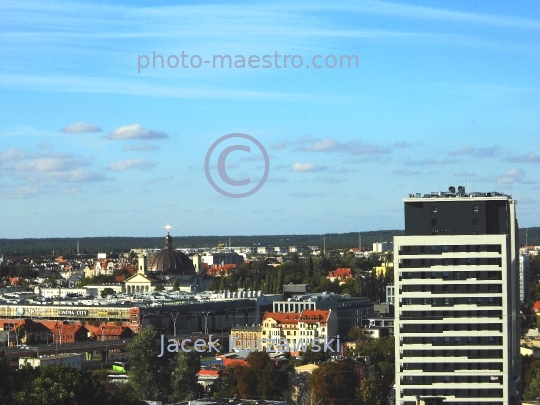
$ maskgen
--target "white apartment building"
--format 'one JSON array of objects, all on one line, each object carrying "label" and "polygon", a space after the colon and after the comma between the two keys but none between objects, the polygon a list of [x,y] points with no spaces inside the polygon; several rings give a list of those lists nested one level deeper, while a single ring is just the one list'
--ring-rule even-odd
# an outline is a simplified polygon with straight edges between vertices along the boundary
[{"label": "white apartment building", "polygon": [[396,309],[395,313],[396,381],[396,405],[414,405],[423,398],[444,399],[444,405],[516,405],[520,403],[519,383],[520,373],[519,334],[519,314],[518,231],[515,209],[516,201],[509,196],[497,193],[466,193],[461,186],[457,194],[452,186],[449,193],[415,194],[403,200],[405,205],[405,236],[394,237]]},{"label": "white apartment building", "polygon": [[328,310],[303,310],[300,315],[298,322],[299,338],[309,341],[313,341],[315,339],[323,339],[325,336],[329,340],[337,336],[338,332],[338,321],[336,313],[330,309]]},{"label": "white apartment building", "polygon": [[373,252],[376,253],[380,253],[393,250],[393,242],[376,242],[374,243],[373,244]]},{"label": "white apartment building", "polygon": [[201,256],[201,262],[208,264],[210,266],[214,265],[233,264],[240,264],[244,262],[245,256],[239,254],[235,252],[221,252],[219,253],[208,253]]}]

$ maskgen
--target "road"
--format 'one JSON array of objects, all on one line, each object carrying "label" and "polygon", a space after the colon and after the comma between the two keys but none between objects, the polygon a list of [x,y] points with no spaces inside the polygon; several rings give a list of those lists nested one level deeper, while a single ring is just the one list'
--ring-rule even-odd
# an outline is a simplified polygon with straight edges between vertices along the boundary
[{"label": "road", "polygon": [[123,339],[125,340],[96,341],[78,342],[60,345],[52,344],[47,345],[31,346],[27,349],[15,348],[5,348],[4,350],[7,358],[15,358],[31,356],[36,352],[40,355],[47,355],[59,353],[89,352],[111,350],[119,350],[124,349],[131,343],[133,339]]}]

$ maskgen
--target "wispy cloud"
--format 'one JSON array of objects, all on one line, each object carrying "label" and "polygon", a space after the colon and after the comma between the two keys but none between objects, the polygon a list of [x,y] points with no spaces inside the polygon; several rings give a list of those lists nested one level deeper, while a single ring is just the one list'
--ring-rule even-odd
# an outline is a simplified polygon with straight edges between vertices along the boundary
[{"label": "wispy cloud", "polygon": [[44,141],[37,144],[37,148],[41,150],[51,150],[53,149],[53,145],[49,142],[48,141]]},{"label": "wispy cloud", "polygon": [[77,122],[77,123],[70,124],[61,129],[62,134],[63,133],[69,134],[80,133],[86,133],[101,132],[102,130],[98,125],[85,123],[81,122]]},{"label": "wispy cloud", "polygon": [[127,145],[122,148],[123,151],[145,151],[156,150],[159,148],[155,145],[154,145],[142,142],[140,142],[134,145]]},{"label": "wispy cloud", "polygon": [[278,151],[286,149],[288,147],[289,143],[288,141],[281,141],[271,146],[271,149]]},{"label": "wispy cloud", "polygon": [[102,173],[87,170],[82,167],[91,165],[90,161],[83,158],[68,154],[54,153],[30,153],[24,150],[11,148],[6,150],[0,154],[0,174],[12,179],[20,184],[21,190],[34,190],[37,186],[19,183],[24,182],[28,182],[33,184],[37,184],[61,182],[97,182],[106,180],[106,178]]},{"label": "wispy cloud", "polygon": [[476,173],[472,172],[462,171],[460,171],[453,174],[456,177],[463,177],[474,178],[476,175]]},{"label": "wispy cloud", "polygon": [[403,141],[399,141],[401,142],[394,142],[393,147],[400,148],[407,148],[415,146],[418,146],[422,144],[423,143],[419,141],[415,142]]},{"label": "wispy cloud", "polygon": [[356,155],[372,155],[387,154],[391,152],[391,147],[380,146],[359,140],[352,140],[342,143],[332,138],[316,139],[309,137],[303,137],[296,143],[299,144],[297,151],[313,152],[342,153]]},{"label": "wispy cloud", "polygon": [[390,173],[397,175],[408,175],[406,176],[413,175],[418,175],[422,173],[421,171],[415,170],[399,169],[397,169],[393,171]]},{"label": "wispy cloud", "polygon": [[540,156],[539,156],[534,153],[524,154],[526,155],[516,156],[512,156],[507,158],[506,160],[513,163],[540,163]]},{"label": "wispy cloud", "polygon": [[339,4],[325,6],[329,8],[345,9],[359,13],[363,13],[385,15],[403,18],[411,18],[453,22],[456,23],[471,24],[523,29],[527,29],[540,30],[540,22],[536,20],[505,16],[456,11],[439,8],[419,6],[381,1],[375,1],[371,0],[357,3],[352,3],[342,6]]},{"label": "wispy cloud", "polygon": [[262,155],[251,155],[247,156],[244,156],[238,160],[243,161],[249,162],[256,161],[264,161],[264,156]]},{"label": "wispy cloud", "polygon": [[326,167],[321,165],[317,165],[311,162],[301,163],[302,162],[297,162],[292,165],[292,170],[296,172],[309,172],[322,171],[326,169],[328,168]]},{"label": "wispy cloud", "polygon": [[141,83],[141,81],[131,81],[125,78],[106,77],[70,76],[54,76],[26,75],[12,74],[0,74],[0,85],[44,91],[53,91],[75,93],[134,95],[143,96],[191,99],[246,100],[258,100],[316,103],[338,101],[340,97],[327,95],[307,94],[280,92],[282,93],[246,90],[239,90],[204,86],[197,88],[183,87],[150,83]]},{"label": "wispy cloud", "polygon": [[15,148],[11,148],[6,150],[0,154],[0,161],[20,160],[32,158],[30,157],[35,156],[35,154],[31,154],[24,150]]},{"label": "wispy cloud", "polygon": [[132,169],[149,170],[156,165],[154,163],[150,162],[143,158],[144,159],[129,159],[116,161],[109,164],[108,168],[113,171],[122,171]]},{"label": "wispy cloud", "polygon": [[521,169],[514,168],[500,175],[497,180],[499,184],[507,185],[522,181],[525,175],[523,170]]},{"label": "wispy cloud", "polygon": [[168,138],[167,134],[161,131],[147,129],[138,124],[134,124],[120,127],[115,129],[108,134],[106,138],[113,140],[120,140],[143,139],[161,139]]},{"label": "wispy cloud", "polygon": [[450,152],[448,156],[463,156],[468,155],[478,157],[490,157],[494,156],[499,155],[501,147],[497,145],[489,147],[481,148],[467,147],[461,148]]},{"label": "wispy cloud", "polygon": [[436,160],[438,159],[432,159],[412,160],[410,159],[403,162],[405,165],[412,166],[422,166],[443,165],[457,163],[461,162],[460,161],[456,159],[451,159],[445,158],[447,159]]},{"label": "wispy cloud", "polygon": [[331,193],[313,192],[302,191],[298,192],[294,192],[288,193],[288,195],[299,198],[310,198],[319,197],[324,195],[333,194],[330,192]]},{"label": "wispy cloud", "polygon": [[71,182],[82,181],[100,181],[104,180],[104,176],[100,173],[92,172],[81,169],[82,167],[91,165],[91,162],[87,159],[68,154],[58,153],[33,153],[20,149],[11,148],[6,150],[0,154],[0,173],[7,174],[19,178],[25,178],[29,180],[38,182],[65,181]]},{"label": "wispy cloud", "polygon": [[265,181],[268,183],[284,183],[289,182],[289,179],[284,177],[267,177],[269,178]]}]

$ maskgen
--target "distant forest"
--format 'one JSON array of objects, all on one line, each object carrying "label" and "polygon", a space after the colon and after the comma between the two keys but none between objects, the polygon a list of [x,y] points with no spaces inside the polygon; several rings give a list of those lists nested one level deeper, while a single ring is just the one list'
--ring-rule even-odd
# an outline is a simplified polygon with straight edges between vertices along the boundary
[{"label": "distant forest", "polygon": [[[231,246],[318,246],[322,248],[325,237],[327,250],[358,247],[360,235],[363,249],[371,250],[374,242],[392,241],[393,236],[399,236],[404,234],[404,230],[378,230],[380,231],[300,235],[275,235],[231,236]],[[7,256],[20,256],[39,255],[48,256],[53,255],[74,256],[77,252],[77,238],[29,238],[27,239],[0,239],[0,252]],[[79,238],[79,251],[83,255],[102,253],[115,254],[126,252],[135,248],[163,248],[166,241],[164,237],[95,237]],[[229,243],[229,236],[173,236],[174,246],[178,248],[208,248]],[[526,232],[528,245],[540,245],[540,227],[520,228],[520,246],[525,246]]]}]

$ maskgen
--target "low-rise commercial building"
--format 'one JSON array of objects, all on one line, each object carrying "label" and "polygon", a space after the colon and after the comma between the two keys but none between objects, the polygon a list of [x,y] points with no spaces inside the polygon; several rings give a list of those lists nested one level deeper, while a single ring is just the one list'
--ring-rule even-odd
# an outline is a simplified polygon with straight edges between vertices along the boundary
[{"label": "low-rise commercial building", "polygon": [[19,359],[19,368],[24,368],[27,364],[34,368],[38,367],[58,364],[64,366],[71,367],[80,370],[82,363],[82,356],[79,354],[60,354],[56,355],[46,356],[41,356],[34,358],[28,357],[24,357]]}]

